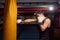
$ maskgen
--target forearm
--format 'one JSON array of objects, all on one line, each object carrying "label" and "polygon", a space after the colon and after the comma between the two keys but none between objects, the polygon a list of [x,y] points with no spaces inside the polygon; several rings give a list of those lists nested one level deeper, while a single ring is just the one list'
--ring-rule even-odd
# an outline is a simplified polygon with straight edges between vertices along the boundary
[{"label": "forearm", "polygon": [[41,31],[45,31],[47,28],[47,26],[41,25],[40,24]]},{"label": "forearm", "polygon": [[17,20],[17,22],[18,24],[24,22],[29,22],[27,23],[38,21],[35,19],[30,19],[20,20],[21,19]]},{"label": "forearm", "polygon": [[28,19],[24,20],[24,22],[35,22],[37,20],[35,19]]}]

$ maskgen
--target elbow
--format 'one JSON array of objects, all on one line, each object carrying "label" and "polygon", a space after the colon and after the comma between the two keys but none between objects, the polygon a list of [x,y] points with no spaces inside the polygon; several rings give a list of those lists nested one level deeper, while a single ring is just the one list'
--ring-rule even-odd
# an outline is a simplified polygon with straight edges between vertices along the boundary
[{"label": "elbow", "polygon": [[41,31],[45,31],[46,29],[45,28],[41,28]]},{"label": "elbow", "polygon": [[46,26],[45,28],[42,24],[41,27],[41,31],[45,31],[46,30]]}]

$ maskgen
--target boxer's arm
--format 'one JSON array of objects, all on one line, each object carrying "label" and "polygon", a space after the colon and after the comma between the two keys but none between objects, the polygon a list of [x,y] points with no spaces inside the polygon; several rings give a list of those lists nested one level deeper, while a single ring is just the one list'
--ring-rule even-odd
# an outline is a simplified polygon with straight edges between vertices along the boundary
[{"label": "boxer's arm", "polygon": [[26,19],[23,21],[20,19],[18,19],[17,22],[18,24],[22,22],[34,22],[38,20],[36,19]]},{"label": "boxer's arm", "polygon": [[38,20],[36,19],[28,19],[24,20],[24,22],[33,22]]},{"label": "boxer's arm", "polygon": [[50,19],[46,19],[42,25],[40,25],[41,30],[44,31],[49,27],[50,27],[51,22]]},{"label": "boxer's arm", "polygon": [[22,19],[17,19],[17,24],[18,24],[22,22]]}]

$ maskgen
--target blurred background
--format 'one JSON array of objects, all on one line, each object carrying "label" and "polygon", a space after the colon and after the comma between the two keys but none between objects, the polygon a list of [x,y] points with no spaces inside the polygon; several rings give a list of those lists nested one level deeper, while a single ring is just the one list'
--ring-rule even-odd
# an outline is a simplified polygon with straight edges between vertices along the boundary
[{"label": "blurred background", "polygon": [[[52,34],[50,35],[52,35],[54,40],[60,40],[60,34],[59,36],[60,32],[60,0],[16,0],[17,2],[17,14],[18,12],[17,17],[17,21],[19,19],[23,20],[29,18],[36,18],[34,15],[35,11],[40,11],[41,10],[45,11],[46,16],[50,18],[52,21],[52,26],[51,31],[52,29]],[[37,29],[35,29],[34,25],[37,26],[35,25],[37,24],[31,23],[19,23],[21,24],[17,24],[17,28],[19,28],[17,30],[18,38],[16,39],[21,40],[39,40],[38,37],[39,39],[39,34]],[[3,19],[4,11],[3,13],[4,9],[4,0],[0,0],[0,33],[1,37],[0,35],[0,40],[2,40],[2,32],[3,28],[2,30],[3,26]],[[31,24],[35,24],[33,25]],[[22,30],[22,31],[21,32],[21,30]]]}]

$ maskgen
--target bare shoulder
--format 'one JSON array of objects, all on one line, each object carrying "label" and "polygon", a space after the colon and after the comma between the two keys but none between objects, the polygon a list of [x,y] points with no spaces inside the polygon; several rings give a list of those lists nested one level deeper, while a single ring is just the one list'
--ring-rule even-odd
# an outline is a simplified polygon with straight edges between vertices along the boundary
[{"label": "bare shoulder", "polygon": [[51,22],[51,19],[47,18],[46,21],[47,22]]}]

